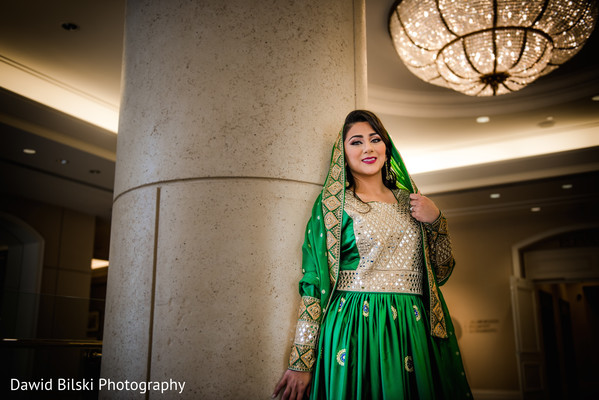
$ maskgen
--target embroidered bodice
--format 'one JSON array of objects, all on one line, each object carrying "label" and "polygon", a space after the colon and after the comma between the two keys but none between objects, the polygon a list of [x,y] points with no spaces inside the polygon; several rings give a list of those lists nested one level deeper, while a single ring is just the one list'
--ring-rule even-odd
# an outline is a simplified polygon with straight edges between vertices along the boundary
[{"label": "embroidered bodice", "polygon": [[384,292],[422,294],[422,274],[423,268],[421,232],[419,224],[409,213],[409,193],[403,189],[394,192],[399,201],[394,204],[379,202],[364,203],[357,199],[352,192],[348,190],[345,197],[345,210],[352,219],[355,239],[360,257],[359,265],[356,270],[340,270],[337,289],[347,291]]}]

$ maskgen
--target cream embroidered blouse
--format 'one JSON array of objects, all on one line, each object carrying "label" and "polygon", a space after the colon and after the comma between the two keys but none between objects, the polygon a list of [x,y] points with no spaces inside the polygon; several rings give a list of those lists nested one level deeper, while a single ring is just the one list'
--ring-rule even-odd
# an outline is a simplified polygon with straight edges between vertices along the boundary
[{"label": "cream embroidered blouse", "polygon": [[423,255],[419,224],[409,213],[409,192],[402,190],[395,193],[399,201],[395,204],[376,202],[363,203],[358,199],[347,189],[345,211],[352,218],[355,239],[360,258],[356,270],[340,270],[337,290],[344,291],[378,292],[422,294]]}]

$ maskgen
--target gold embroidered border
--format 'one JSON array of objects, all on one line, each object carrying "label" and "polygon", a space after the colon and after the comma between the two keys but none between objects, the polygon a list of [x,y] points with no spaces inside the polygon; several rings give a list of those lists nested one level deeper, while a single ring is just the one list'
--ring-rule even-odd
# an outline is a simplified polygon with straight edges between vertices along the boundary
[{"label": "gold embroidered border", "polygon": [[430,251],[428,242],[424,230],[422,231],[423,241],[423,245],[425,256],[425,261],[427,273],[429,290],[429,298],[431,334],[433,336],[441,338],[448,338],[444,314],[439,297],[436,281],[430,263]]},{"label": "gold embroidered border", "polygon": [[322,316],[322,310],[319,298],[308,296],[302,296],[301,301],[298,312],[298,320],[303,320],[303,321],[319,323]]},{"label": "gold embroidered border", "polygon": [[296,328],[296,332],[294,342],[295,345],[303,345],[315,348],[317,343],[316,344],[320,325],[317,323],[305,321],[298,321]]},{"label": "gold embroidered border", "polygon": [[[337,279],[339,268],[341,233],[345,187],[345,170],[342,133],[340,132],[334,147],[332,157],[330,169],[322,192],[322,210],[326,231],[327,254],[329,271],[329,277],[332,291],[335,286]],[[329,299],[325,308],[328,308],[332,296],[329,295]]]},{"label": "gold embroidered border", "polygon": [[421,295],[423,292],[422,282],[423,278],[421,271],[399,270],[344,270],[339,272],[338,285],[336,290],[342,291],[365,292],[394,293],[408,293]]},{"label": "gold embroidered border", "polygon": [[309,372],[313,370],[316,358],[315,357],[315,349],[311,347],[307,346],[299,345],[293,345],[291,351],[288,368],[289,369],[297,371],[304,371]]},{"label": "gold embroidered border", "polygon": [[288,368],[293,370],[302,371],[312,371],[315,359],[315,354],[322,316],[322,307],[318,298],[307,296],[302,296],[298,312],[298,322],[296,327],[296,331],[290,355]]}]

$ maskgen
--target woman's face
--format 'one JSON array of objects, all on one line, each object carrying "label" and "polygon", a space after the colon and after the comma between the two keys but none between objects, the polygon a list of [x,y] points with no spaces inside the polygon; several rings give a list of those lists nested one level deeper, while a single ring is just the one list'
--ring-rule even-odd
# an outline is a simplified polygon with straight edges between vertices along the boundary
[{"label": "woman's face", "polygon": [[358,179],[372,176],[380,174],[386,160],[386,146],[381,137],[371,126],[368,122],[356,122],[349,130],[344,141],[344,145],[346,160],[354,178]]}]

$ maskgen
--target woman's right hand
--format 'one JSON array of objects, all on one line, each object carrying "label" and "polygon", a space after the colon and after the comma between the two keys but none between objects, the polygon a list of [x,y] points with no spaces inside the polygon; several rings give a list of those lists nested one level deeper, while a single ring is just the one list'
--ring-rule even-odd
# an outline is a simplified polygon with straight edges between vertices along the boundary
[{"label": "woman's right hand", "polygon": [[283,376],[275,388],[272,398],[277,397],[280,391],[285,388],[281,398],[283,400],[303,400],[305,395],[309,393],[309,389],[312,377],[312,372],[306,372],[290,370],[286,370]]}]

